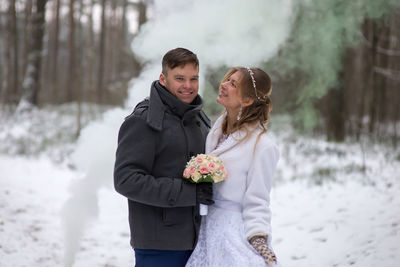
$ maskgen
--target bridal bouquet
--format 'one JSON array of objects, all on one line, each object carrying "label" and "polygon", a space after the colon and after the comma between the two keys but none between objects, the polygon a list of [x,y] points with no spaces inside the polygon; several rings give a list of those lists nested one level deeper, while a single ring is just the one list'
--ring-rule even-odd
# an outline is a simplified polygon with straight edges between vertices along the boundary
[{"label": "bridal bouquet", "polygon": [[[215,183],[221,182],[227,179],[227,173],[224,167],[222,160],[213,155],[199,154],[195,157],[192,157],[190,161],[187,164],[185,169],[183,173],[183,177],[194,183],[208,182]],[[200,204],[200,215],[206,215],[208,210],[207,205]]]}]

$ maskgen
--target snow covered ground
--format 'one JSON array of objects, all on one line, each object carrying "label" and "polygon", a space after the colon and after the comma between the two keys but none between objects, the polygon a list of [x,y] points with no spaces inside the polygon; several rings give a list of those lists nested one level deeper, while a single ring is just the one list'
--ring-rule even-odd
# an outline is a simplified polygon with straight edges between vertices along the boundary
[{"label": "snow covered ground", "polygon": [[[383,146],[367,144],[335,144],[326,142],[319,138],[296,137],[292,131],[280,130],[274,137],[281,150],[281,157],[271,198],[273,214],[273,245],[283,267],[328,267],[332,266],[385,267],[400,267],[400,151]],[[84,185],[85,174],[71,168],[65,163],[54,162],[51,154],[42,153],[38,156],[26,156],[2,153],[0,157],[0,267],[68,266],[64,260],[66,251],[72,252],[75,259],[73,266],[78,267],[114,266],[121,267],[134,265],[134,256],[129,246],[129,235],[126,200],[112,189],[112,177],[96,191],[77,199],[73,210],[65,214],[65,204],[76,188]],[[85,230],[81,235],[73,219],[80,217],[80,206],[88,205],[93,200],[95,208],[89,212],[92,219],[87,222]],[[66,225],[62,222],[72,222]]]}]

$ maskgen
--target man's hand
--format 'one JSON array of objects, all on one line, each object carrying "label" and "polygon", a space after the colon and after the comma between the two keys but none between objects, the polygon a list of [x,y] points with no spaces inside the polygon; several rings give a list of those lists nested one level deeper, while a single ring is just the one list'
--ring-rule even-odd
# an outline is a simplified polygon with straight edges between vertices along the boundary
[{"label": "man's hand", "polygon": [[213,192],[213,187],[212,183],[206,182],[202,182],[204,183],[200,183],[196,184],[196,196],[197,202],[205,205],[209,205],[214,204],[214,201],[212,200]]},{"label": "man's hand", "polygon": [[267,236],[253,236],[249,241],[250,243],[259,254],[263,257],[265,262],[270,266],[271,266],[277,263],[276,256],[271,250],[268,246],[267,240]]}]

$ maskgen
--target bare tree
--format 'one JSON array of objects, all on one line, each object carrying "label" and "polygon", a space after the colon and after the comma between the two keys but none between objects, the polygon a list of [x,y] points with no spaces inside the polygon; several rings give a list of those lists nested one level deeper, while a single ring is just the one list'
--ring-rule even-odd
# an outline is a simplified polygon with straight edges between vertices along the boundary
[{"label": "bare tree", "polygon": [[[4,86],[5,86],[3,77],[4,73],[3,72],[5,68],[4,67],[3,61],[4,49],[3,40],[0,39],[0,101],[5,101],[6,94],[3,90]],[[0,36],[3,36],[4,34],[3,17],[4,15],[1,11],[0,14]],[[0,9],[3,10],[3,5],[4,4],[0,3]]]},{"label": "bare tree", "polygon": [[104,89],[105,91],[104,84],[104,73],[105,55],[105,51],[106,29],[106,0],[102,0],[101,3],[102,10],[101,17],[101,28],[99,44],[99,56],[97,84],[98,102],[103,104],[104,100]]},{"label": "bare tree", "polygon": [[51,66],[49,74],[51,78],[50,79],[50,85],[52,93],[52,99],[53,103],[57,103],[58,101],[58,60],[59,49],[60,17],[60,0],[54,0],[54,8],[53,12],[54,16],[53,20],[54,22],[54,30],[51,41],[51,53],[49,53],[49,56],[51,59],[50,67]]},{"label": "bare tree", "polygon": [[[2,101],[14,101],[23,100],[34,105],[45,103],[59,103],[71,101],[87,101],[112,104],[121,103],[125,97],[129,79],[138,74],[139,64],[130,48],[130,43],[135,36],[129,32],[126,17],[137,11],[139,24],[146,22],[146,12],[149,1],[131,0],[53,0],[48,15],[49,20],[46,24],[46,18],[40,15],[48,1],[40,0],[14,0],[0,1],[1,26],[0,51],[0,92]],[[102,8],[101,17],[94,18],[96,7]],[[100,31],[95,31],[95,24],[100,21]],[[63,5],[68,9],[64,12]],[[39,28],[38,23],[42,23]]]},{"label": "bare tree", "polygon": [[91,0],[90,3],[90,8],[88,14],[88,29],[89,33],[88,36],[89,38],[88,43],[88,47],[86,55],[86,60],[87,64],[86,71],[87,88],[84,92],[83,98],[85,99],[86,97],[85,93],[87,92],[89,93],[95,91],[94,88],[94,83],[95,53],[95,37],[94,30],[93,13],[94,1],[96,0]]},{"label": "bare tree", "polygon": [[[82,100],[82,96],[84,88],[84,85],[82,79],[83,75],[82,74],[84,61],[82,60],[84,59],[83,52],[84,54],[83,49],[78,49],[79,59],[80,59],[77,63],[77,68],[78,70],[76,74],[77,81],[75,87],[76,85],[77,101],[77,113],[76,119],[77,121],[76,132],[75,134],[77,138],[80,134],[81,128]],[[79,47],[83,47],[84,46],[83,37],[83,32],[81,20],[84,12],[84,7],[83,0],[79,0],[79,13],[77,21],[78,21],[78,41]]]},{"label": "bare tree", "polygon": [[17,103],[18,97],[18,92],[19,80],[18,73],[19,75],[18,56],[18,43],[17,22],[15,4],[15,0],[10,0],[9,2],[6,21],[7,23],[6,54],[5,52],[6,60],[6,71],[5,75],[6,83],[6,96],[7,94],[6,102],[11,103]]},{"label": "bare tree", "polygon": [[40,89],[40,77],[42,56],[43,38],[44,33],[45,13],[45,7],[48,0],[36,0],[36,3],[31,22],[32,26],[32,35],[30,49],[28,55],[28,59],[27,70],[24,77],[23,86],[23,94],[21,100],[19,104],[21,109],[26,107],[25,102],[30,106],[32,105],[37,106],[38,102],[38,96]]},{"label": "bare tree", "polygon": [[28,55],[30,47],[31,37],[32,39],[31,26],[32,4],[32,0],[26,0],[25,2],[24,15],[24,25],[23,30],[24,28],[23,37],[24,41],[23,42],[23,59],[22,76],[25,77],[26,70],[28,63]]},{"label": "bare tree", "polygon": [[75,10],[74,8],[75,0],[69,0],[69,15],[68,13],[69,20],[69,24],[68,47],[68,53],[69,51],[68,60],[68,64],[67,87],[66,89],[67,93],[67,101],[70,102],[74,100],[74,92],[76,88],[76,62],[75,64],[76,59],[75,36],[75,23],[74,14]]}]

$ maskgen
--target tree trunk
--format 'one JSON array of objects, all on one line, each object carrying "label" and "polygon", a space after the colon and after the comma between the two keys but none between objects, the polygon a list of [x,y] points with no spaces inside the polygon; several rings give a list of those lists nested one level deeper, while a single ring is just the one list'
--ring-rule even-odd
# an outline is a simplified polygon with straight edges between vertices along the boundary
[{"label": "tree trunk", "polygon": [[25,108],[25,104],[37,106],[38,104],[38,96],[40,89],[40,77],[42,56],[43,38],[44,34],[45,12],[45,7],[47,0],[36,0],[36,5],[35,10],[32,15],[32,43],[30,51],[28,54],[28,62],[27,69],[26,73],[24,77],[23,88],[23,95],[20,102],[20,108]]},{"label": "tree trunk", "polygon": [[74,94],[76,87],[76,79],[75,60],[76,54],[75,56],[76,51],[75,46],[75,27],[74,12],[74,8],[75,0],[69,0],[69,26],[68,49],[68,68],[67,89],[66,87],[67,93],[67,101],[70,102],[74,101],[75,94]]},{"label": "tree trunk", "polygon": [[[4,79],[1,80],[2,88],[4,88],[2,94],[3,98],[2,99],[4,103],[8,103],[9,101],[9,93],[11,85],[10,75],[12,66],[11,53],[11,46],[10,42],[11,38],[7,35],[9,35],[9,30],[7,30],[8,26],[9,16],[6,16],[6,21],[4,28],[4,35],[8,37],[6,38],[1,38],[0,41],[1,46],[0,47],[4,56],[4,63],[2,62],[1,66],[3,69],[3,75]],[[1,22],[4,20],[0,21]]]},{"label": "tree trunk", "polygon": [[372,46],[370,50],[371,60],[371,71],[369,80],[371,92],[371,97],[369,105],[370,110],[369,119],[369,133],[372,137],[376,126],[378,110],[378,102],[380,85],[378,81],[379,78],[373,68],[378,65],[378,59],[376,51],[379,43],[379,35],[376,23],[372,22],[371,24],[372,38]]},{"label": "tree trunk", "polygon": [[51,70],[49,74],[51,78],[50,85],[51,83],[52,101],[54,103],[58,103],[58,65],[59,43],[59,38],[60,26],[59,28],[60,20],[60,0],[55,0],[54,13],[54,31],[52,41],[52,48],[51,57]]},{"label": "tree trunk", "polygon": [[32,0],[26,0],[25,5],[25,9],[24,14],[25,12],[24,19],[24,28],[23,39],[24,37],[23,46],[24,46],[23,51],[23,61],[22,76],[25,77],[27,65],[28,65],[28,54],[30,50],[30,44],[32,37],[32,27],[31,23],[32,9]]},{"label": "tree trunk", "polygon": [[9,0],[6,23],[7,21],[6,56],[6,69],[7,71],[5,76],[6,82],[6,103],[18,103],[18,95],[19,79],[18,75],[19,71],[18,64],[18,45],[17,24],[15,4],[15,0]]},{"label": "tree trunk", "polygon": [[[87,70],[85,77],[87,80],[87,90],[84,92],[92,93],[95,91],[94,86],[94,70],[95,48],[94,31],[93,27],[94,23],[93,22],[93,12],[94,0],[91,0],[90,5],[90,10],[88,16],[89,36],[88,45],[88,49],[86,54]],[[88,96],[84,94],[83,98],[87,100]],[[98,99],[89,99],[95,102]]]},{"label": "tree trunk", "polygon": [[15,5],[15,0],[11,0],[10,3],[10,10],[11,22],[10,33],[11,31],[13,50],[12,49],[13,59],[13,87],[14,87],[12,92],[11,103],[15,103],[14,104],[18,103],[19,97],[19,56],[18,58],[19,51],[18,46],[19,48],[17,25],[17,19]]},{"label": "tree trunk", "polygon": [[105,65],[106,83],[113,83],[116,79],[116,73],[117,75],[115,64],[116,58],[115,53],[120,50],[120,40],[116,26],[118,23],[117,16],[117,5],[116,0],[112,0],[111,5],[110,15],[107,21],[109,22],[107,27],[109,35],[106,41],[106,53],[105,51],[106,58]]},{"label": "tree trunk", "polygon": [[[357,109],[356,130],[356,140],[360,140],[361,135],[363,134],[364,126],[364,118],[366,111],[366,103],[370,85],[368,81],[368,78],[372,71],[370,66],[371,62],[369,55],[370,48],[364,45],[361,50],[361,58],[359,63],[361,71],[360,72],[360,77],[358,80],[359,84],[356,84],[360,90],[359,92],[360,102]],[[362,26],[361,32],[365,35],[369,41],[371,35],[370,24],[370,20],[365,20]]]},{"label": "tree trunk", "polygon": [[120,36],[122,45],[121,46],[118,52],[118,58],[117,73],[120,75],[118,76],[124,78],[124,73],[126,65],[125,62],[125,49],[129,49],[128,41],[127,36],[128,31],[127,26],[127,14],[128,0],[123,0],[122,8],[121,27],[121,32]]},{"label": "tree trunk", "polygon": [[326,132],[327,130],[327,137],[328,141],[333,141],[340,142],[344,141],[345,137],[345,123],[346,115],[345,117],[346,110],[346,106],[344,94],[346,84],[344,80],[344,73],[342,70],[339,75],[340,84],[335,88],[330,90],[327,95],[327,127]]},{"label": "tree trunk", "polygon": [[[81,129],[82,97],[82,92],[84,89],[83,81],[82,76],[84,60],[84,56],[83,49],[79,49],[78,51],[79,55],[79,60],[77,63],[78,72],[77,73],[77,84],[76,82],[77,90],[77,111],[76,122],[77,124],[75,133],[76,137],[79,137]],[[84,46],[83,39],[83,32],[82,27],[81,20],[83,13],[83,0],[79,0],[79,9],[78,24],[78,44],[79,48]]]},{"label": "tree trunk", "polygon": [[101,4],[102,8],[101,21],[101,29],[99,45],[99,59],[97,83],[98,103],[103,103],[104,93],[104,68],[105,50],[106,28],[106,21],[105,17],[106,7],[106,0],[102,0]]},{"label": "tree trunk", "polygon": [[147,14],[146,16],[147,10],[147,6],[149,1],[142,0],[138,2],[138,4],[137,9],[139,14],[138,15],[138,29],[139,31],[141,27],[146,21],[147,23]]},{"label": "tree trunk", "polygon": [[[4,64],[4,60],[3,58],[5,54],[3,42],[4,41],[0,39],[0,63],[3,63],[1,64],[0,65],[0,103],[5,101],[6,94],[4,90],[5,86],[4,81],[4,68],[5,70]],[[5,27],[3,25],[2,20],[0,20],[0,36],[4,36],[4,29]],[[3,5],[4,4],[0,3],[0,8],[3,9]]]}]

